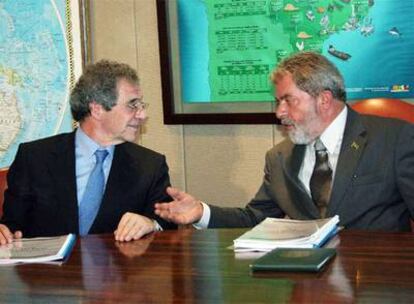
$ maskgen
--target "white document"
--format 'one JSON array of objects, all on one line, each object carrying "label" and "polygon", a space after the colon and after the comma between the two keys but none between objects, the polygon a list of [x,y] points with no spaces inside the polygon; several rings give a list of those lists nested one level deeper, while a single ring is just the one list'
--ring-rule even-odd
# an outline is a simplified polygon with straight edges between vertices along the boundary
[{"label": "white document", "polygon": [[266,218],[264,221],[234,240],[234,250],[239,252],[244,251],[269,251],[276,248],[309,248],[320,247],[327,239],[337,233],[339,218],[337,215],[331,218],[316,220],[297,220],[270,218]]},{"label": "white document", "polygon": [[63,261],[70,253],[76,239],[75,234],[62,235],[64,236],[48,237],[31,238],[15,239],[12,243],[0,246],[0,265],[8,265],[18,263],[39,263],[57,261]]}]

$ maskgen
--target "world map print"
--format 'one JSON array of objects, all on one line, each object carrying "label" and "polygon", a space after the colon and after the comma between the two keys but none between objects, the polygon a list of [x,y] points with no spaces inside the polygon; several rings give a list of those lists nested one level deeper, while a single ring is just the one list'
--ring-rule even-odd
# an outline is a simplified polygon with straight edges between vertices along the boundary
[{"label": "world map print", "polygon": [[20,143],[71,130],[72,124],[68,102],[68,96],[73,75],[70,45],[71,36],[68,30],[70,24],[68,19],[69,1],[61,0],[0,0],[0,167],[8,167],[14,158],[17,148]]}]

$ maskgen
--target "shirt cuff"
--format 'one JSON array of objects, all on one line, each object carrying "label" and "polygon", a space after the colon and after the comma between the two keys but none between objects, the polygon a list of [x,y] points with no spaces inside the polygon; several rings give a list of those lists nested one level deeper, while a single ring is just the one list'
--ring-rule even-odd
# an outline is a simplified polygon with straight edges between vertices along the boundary
[{"label": "shirt cuff", "polygon": [[201,202],[201,203],[203,207],[203,213],[201,219],[197,222],[193,224],[193,227],[200,230],[200,229],[204,229],[208,228],[208,224],[210,219],[211,213],[210,207],[206,204],[203,202]]},{"label": "shirt cuff", "polygon": [[154,226],[155,227],[154,231],[163,231],[163,229],[156,220],[153,220]]}]

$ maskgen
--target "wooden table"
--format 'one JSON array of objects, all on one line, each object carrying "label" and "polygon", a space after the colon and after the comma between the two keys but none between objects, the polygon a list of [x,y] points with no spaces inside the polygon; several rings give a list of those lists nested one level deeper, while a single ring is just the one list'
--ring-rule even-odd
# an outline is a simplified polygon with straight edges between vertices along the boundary
[{"label": "wooden table", "polygon": [[199,231],[185,230],[160,232],[138,241],[127,243],[114,242],[112,235],[88,236],[78,240],[68,261],[62,265],[29,264],[0,267],[0,303],[113,303],[262,303],[414,303],[414,233],[376,233],[343,231],[327,245],[337,248],[337,256],[322,273],[251,273],[248,266],[258,254],[236,254],[226,247],[232,244],[232,240],[246,231],[242,229],[223,229]]}]

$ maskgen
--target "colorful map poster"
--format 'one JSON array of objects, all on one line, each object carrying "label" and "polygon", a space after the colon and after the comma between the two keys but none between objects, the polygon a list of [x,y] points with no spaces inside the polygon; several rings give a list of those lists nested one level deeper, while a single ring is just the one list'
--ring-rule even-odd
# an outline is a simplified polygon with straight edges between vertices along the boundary
[{"label": "colorful map poster", "polygon": [[76,78],[81,72],[82,63],[80,47],[79,16],[78,0],[0,0],[0,168],[9,166],[14,158],[18,145],[22,142],[29,141],[67,131],[72,130],[72,123],[68,101],[69,91]]},{"label": "colorful map poster", "polygon": [[269,74],[283,58],[295,52],[304,51],[315,51],[327,56],[339,69],[344,74],[348,99],[356,99],[382,97],[393,98],[414,98],[414,1],[378,0],[211,0],[177,0],[177,5],[182,96],[184,103],[215,102],[260,102],[273,100],[272,86],[269,82]]}]

